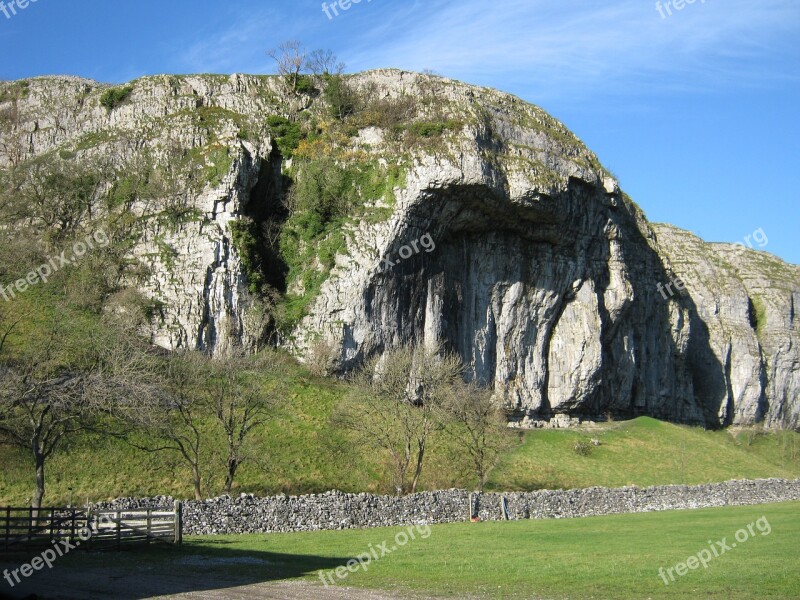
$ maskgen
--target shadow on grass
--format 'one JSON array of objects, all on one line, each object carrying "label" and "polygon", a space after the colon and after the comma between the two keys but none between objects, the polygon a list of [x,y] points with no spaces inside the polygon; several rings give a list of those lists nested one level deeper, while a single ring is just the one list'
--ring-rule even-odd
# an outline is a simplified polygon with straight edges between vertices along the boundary
[{"label": "shadow on grass", "polygon": [[51,569],[44,567],[27,578],[20,576],[20,583],[16,583],[12,572],[38,556],[36,552],[8,554],[0,554],[0,578],[8,570],[13,586],[5,579],[0,579],[0,600],[29,598],[48,599],[53,598],[91,600],[97,598],[113,598],[123,600],[133,600],[165,595],[220,590],[281,580],[300,578],[321,570],[329,570],[344,565],[351,557],[340,558],[273,553],[255,550],[251,551],[231,548],[232,542],[223,540],[204,540],[200,542],[187,541],[182,547],[161,546],[133,547],[119,551],[72,552],[56,560]]}]

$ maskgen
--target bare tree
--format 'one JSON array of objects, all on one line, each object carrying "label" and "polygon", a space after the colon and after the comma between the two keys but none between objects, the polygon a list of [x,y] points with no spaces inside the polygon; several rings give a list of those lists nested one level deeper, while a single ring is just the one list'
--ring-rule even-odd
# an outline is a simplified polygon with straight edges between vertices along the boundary
[{"label": "bare tree", "polygon": [[126,441],[134,447],[147,452],[175,452],[190,469],[195,500],[203,500],[203,472],[206,438],[200,426],[201,417],[207,412],[202,386],[205,377],[207,361],[202,354],[189,352],[171,354],[164,362],[161,375],[164,394],[151,398],[151,402],[137,403],[119,415],[139,431],[127,431]]},{"label": "bare tree", "polygon": [[40,509],[45,492],[45,468],[47,459],[54,453],[64,439],[85,427],[87,400],[80,376],[64,372],[58,368],[58,351],[60,335],[59,327],[52,327],[48,336],[36,343],[37,351],[28,356],[12,357],[5,353],[0,362],[0,443],[31,451],[34,464],[34,490],[31,502],[32,509]]},{"label": "bare tree", "polygon": [[0,392],[0,442],[31,451],[35,470],[35,480],[31,506],[37,510],[41,508],[46,489],[45,484],[45,468],[47,459],[56,451],[64,439],[86,428],[86,419],[89,405],[80,377],[68,374],[47,376],[38,375],[33,364],[20,367],[0,367],[0,381],[2,385]]},{"label": "bare tree", "polygon": [[357,376],[347,403],[335,418],[337,422],[358,434],[362,442],[381,448],[389,454],[393,470],[393,484],[398,494],[415,493],[419,483],[432,434],[443,428],[445,414],[442,409],[460,378],[462,368],[459,358],[450,354],[440,354],[437,349],[416,348],[404,348],[385,354],[382,358],[371,361]]},{"label": "bare tree", "polygon": [[8,204],[4,209],[8,216],[20,222],[44,229],[43,239],[56,245],[75,235],[95,214],[103,185],[103,178],[98,170],[91,165],[66,163],[58,160],[34,159],[17,168],[10,181],[11,187]]},{"label": "bare tree", "polygon": [[[99,415],[107,409],[106,401],[118,399],[107,392],[135,379],[132,367],[128,366],[128,376],[123,378],[121,369],[111,369],[106,363],[107,357],[113,354],[109,341],[116,335],[104,335],[93,332],[79,340],[73,339],[67,329],[68,315],[58,310],[53,320],[31,339],[27,339],[23,349],[10,353],[4,347],[0,360],[0,443],[16,446],[32,453],[35,475],[31,507],[39,510],[46,492],[46,462],[65,441],[80,432],[94,428]],[[16,322],[5,325],[3,347]],[[125,352],[126,357],[132,357],[131,352]],[[131,391],[127,388],[122,397]],[[112,374],[119,378],[114,381]]]},{"label": "bare tree", "polygon": [[265,351],[260,353],[257,361],[234,357],[215,362],[212,367],[212,378],[208,388],[213,413],[224,433],[226,441],[226,466],[224,492],[230,494],[238,468],[248,457],[245,451],[245,445],[251,433],[268,422],[273,416],[285,397],[286,390],[281,362],[275,351]]},{"label": "bare tree", "polygon": [[459,447],[465,451],[469,457],[480,491],[483,491],[490,471],[503,451],[510,446],[510,437],[504,433],[507,422],[507,416],[503,408],[494,401],[491,390],[472,384],[459,385],[458,392],[451,397],[446,409],[453,419],[448,429]]},{"label": "bare tree", "polygon": [[330,50],[324,50],[318,49],[311,52],[308,57],[305,65],[308,70],[318,78],[325,76],[336,75],[341,75],[345,68],[345,64],[339,61],[337,56]]},{"label": "bare tree", "polygon": [[301,73],[306,64],[306,59],[307,55],[305,47],[300,41],[295,40],[291,40],[282,43],[276,48],[269,50],[267,54],[275,61],[278,73],[289,86],[291,92],[296,93],[297,91]]}]

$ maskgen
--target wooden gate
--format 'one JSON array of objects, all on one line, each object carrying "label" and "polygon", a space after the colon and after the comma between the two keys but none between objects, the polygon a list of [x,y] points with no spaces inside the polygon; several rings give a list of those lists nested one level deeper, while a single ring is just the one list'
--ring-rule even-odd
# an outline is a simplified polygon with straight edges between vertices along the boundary
[{"label": "wooden gate", "polygon": [[126,510],[91,510],[89,526],[93,532],[91,540],[93,545],[106,546],[113,545],[119,547],[123,544],[161,542],[175,544],[182,544],[182,506],[180,502],[176,502],[174,507],[154,508]]},{"label": "wooden gate", "polygon": [[40,509],[8,507],[0,509],[0,549],[10,552],[27,550],[38,547],[48,547],[55,542],[62,540],[77,542],[76,546],[86,548],[120,547],[129,544],[158,542],[176,544],[182,543],[182,505],[177,501],[173,507],[119,510],[54,507],[44,507]]}]

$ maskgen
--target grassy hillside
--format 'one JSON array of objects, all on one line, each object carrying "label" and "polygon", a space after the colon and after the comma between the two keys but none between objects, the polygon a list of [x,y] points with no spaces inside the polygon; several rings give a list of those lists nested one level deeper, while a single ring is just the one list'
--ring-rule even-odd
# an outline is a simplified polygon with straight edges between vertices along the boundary
[{"label": "grassy hillside", "polygon": [[[800,477],[800,434],[789,432],[769,433],[748,430],[735,436],[726,431],[709,431],[642,418],[627,422],[608,423],[593,429],[508,431],[511,448],[491,474],[488,490],[524,490],[605,485],[612,486],[721,481],[735,478]],[[313,377],[298,365],[290,374],[289,404],[270,425],[255,434],[250,453],[253,459],[241,468],[233,492],[262,494],[323,492],[332,489],[389,493],[386,458],[373,448],[353,444],[346,433],[333,426],[329,420],[347,389],[344,383]],[[192,496],[188,470],[172,454],[147,454],[118,440],[86,435],[54,455],[48,466],[47,503],[96,501],[120,496],[170,494],[180,497]],[[423,476],[422,489],[475,487],[465,456],[441,435],[431,449]],[[0,446],[0,505],[27,503],[31,493],[31,459],[23,452]],[[221,455],[210,451],[205,486],[206,495],[218,495],[222,485]],[[581,440],[589,448],[587,456],[574,450]]]},{"label": "grassy hillside", "polygon": [[[589,430],[547,430],[528,432],[521,447],[505,457],[493,472],[490,483],[492,488],[505,491],[544,488],[588,487],[594,485],[614,486],[637,485],[642,486],[669,483],[694,484],[732,479],[771,477],[800,478],[800,434],[788,431],[766,433],[758,429],[730,431],[707,431],[697,427],[680,426],[643,417],[631,421],[603,424],[600,428]],[[575,445],[580,442],[588,449],[588,455],[584,456],[575,451]],[[593,445],[592,440],[600,442],[599,446]]]}]

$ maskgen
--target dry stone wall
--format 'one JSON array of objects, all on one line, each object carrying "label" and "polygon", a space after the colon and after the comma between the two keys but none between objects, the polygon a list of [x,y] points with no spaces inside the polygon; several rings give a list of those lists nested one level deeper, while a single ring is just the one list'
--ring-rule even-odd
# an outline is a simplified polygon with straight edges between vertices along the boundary
[{"label": "dry stone wall", "polygon": [[[464,490],[433,491],[403,497],[351,494],[335,491],[317,495],[259,497],[244,495],[235,498],[226,496],[202,501],[184,502],[184,535],[203,535],[292,532],[465,522],[472,515],[483,521],[513,519],[565,518],[724,506],[751,505],[800,500],[800,480],[765,479],[761,480],[740,480],[692,486],[681,485],[613,488],[596,487],[570,490],[545,490],[530,492],[472,494]],[[173,498],[162,496],[148,499],[121,499],[100,506],[104,508],[121,509],[144,508],[151,506],[172,506]]]}]

